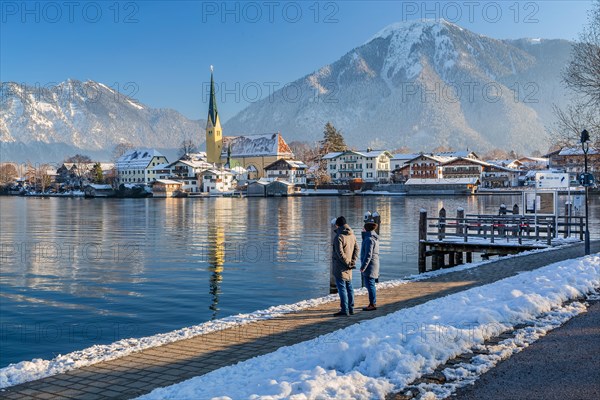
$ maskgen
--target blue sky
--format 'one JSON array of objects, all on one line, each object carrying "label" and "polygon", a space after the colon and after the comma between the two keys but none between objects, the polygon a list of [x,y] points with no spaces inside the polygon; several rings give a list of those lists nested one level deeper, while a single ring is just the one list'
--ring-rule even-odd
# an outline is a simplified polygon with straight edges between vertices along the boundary
[{"label": "blue sky", "polygon": [[336,60],[350,50],[364,43],[386,25],[403,20],[444,18],[475,32],[499,39],[529,37],[575,39],[585,23],[592,1],[305,1],[252,1],[248,2],[198,1],[110,1],[39,2],[0,1],[0,80],[44,86],[70,78],[82,80],[92,79],[119,89],[151,107],[172,108],[193,119],[206,118],[208,101],[205,89],[210,77],[210,64],[214,65],[217,85],[230,93],[219,99],[219,111],[224,122],[252,101],[267,95],[271,89],[282,86]]}]

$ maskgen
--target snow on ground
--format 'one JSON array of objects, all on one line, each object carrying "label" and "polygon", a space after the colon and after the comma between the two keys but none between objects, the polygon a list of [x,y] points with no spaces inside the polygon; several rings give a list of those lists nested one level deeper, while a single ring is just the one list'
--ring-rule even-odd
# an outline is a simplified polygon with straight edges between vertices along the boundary
[{"label": "snow on ground", "polygon": [[[276,306],[246,314],[240,314],[169,332],[141,338],[133,338],[123,339],[108,345],[95,345],[85,349],[58,356],[50,360],[38,359],[16,363],[0,369],[0,388],[3,388],[62,373],[78,368],[123,357],[135,352],[189,338],[258,321],[277,317],[288,313],[302,310],[326,303],[339,301],[336,294],[302,301],[296,303]],[[393,288],[411,282],[422,280],[449,273],[478,267],[495,261],[489,260],[476,263],[464,264],[456,267],[409,276],[405,279],[382,282],[377,285],[378,289]],[[504,257],[506,259],[523,255],[549,251],[553,249],[541,249]],[[356,295],[366,294],[366,288],[354,290]]]},{"label": "snow on ground", "polygon": [[[348,398],[357,399],[384,398],[387,393],[402,388],[423,374],[432,372],[439,365],[501,333],[544,314],[555,324],[561,324],[565,313],[555,312],[568,300],[582,296],[600,287],[600,254],[557,263],[496,282],[431,301],[381,317],[359,323],[316,339],[281,348],[275,352],[229,366],[169,387],[157,389],[139,398],[144,400],[161,399],[214,398],[219,399],[331,399]],[[435,394],[430,392],[428,398],[436,398]]]},{"label": "snow on ground", "polygon": [[[448,381],[442,384],[428,383],[422,383],[410,391],[418,390],[421,399],[443,399],[452,395],[458,388],[467,386],[474,383],[482,374],[488,371],[498,363],[523,350],[538,339],[566,322],[573,317],[587,310],[587,306],[580,302],[575,301],[552,309],[549,313],[527,322],[530,326],[519,329],[514,332],[514,337],[504,340],[495,345],[476,346],[476,350],[487,350],[490,354],[481,354],[472,358],[470,362],[460,363],[453,367],[446,368],[442,371]],[[598,296],[595,293],[587,297],[591,299]]]}]

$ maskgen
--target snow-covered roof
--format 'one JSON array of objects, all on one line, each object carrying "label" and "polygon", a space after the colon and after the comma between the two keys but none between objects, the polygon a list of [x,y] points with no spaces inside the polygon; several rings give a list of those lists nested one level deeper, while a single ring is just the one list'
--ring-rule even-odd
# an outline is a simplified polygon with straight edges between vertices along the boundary
[{"label": "snow-covered roof", "polygon": [[328,159],[332,159],[336,158],[341,155],[345,153],[343,152],[330,152],[323,156],[322,159],[326,160]]},{"label": "snow-covered roof", "polygon": [[207,161],[197,160],[186,160],[180,159],[168,165],[169,169],[177,165],[181,165],[181,164],[194,168],[203,168],[207,169],[210,168],[214,168],[214,164],[206,162]]},{"label": "snow-covered roof", "polygon": [[301,161],[297,160],[281,159],[272,163],[265,167],[266,170],[270,169],[271,167],[272,166],[279,162],[284,162],[288,164],[291,168],[303,169],[307,169],[309,167]]},{"label": "snow-covered roof", "polygon": [[349,150],[342,152],[331,152],[326,154],[323,158],[324,160],[333,159],[346,154],[355,154],[364,157],[369,158],[373,158],[378,157],[383,154],[390,154],[385,150],[374,150],[369,149],[365,150]]},{"label": "snow-covered roof", "polygon": [[510,172],[519,173],[521,172],[519,169],[507,167],[504,166],[491,163],[489,163],[489,167],[493,169],[497,169],[503,171]]},{"label": "snow-covered roof", "polygon": [[440,156],[432,154],[418,154],[412,159],[405,161],[409,162],[419,158],[422,157],[428,158],[441,164],[452,160],[456,158],[454,157]]},{"label": "snow-covered roof", "polygon": [[521,162],[522,163],[529,163],[533,162],[536,163],[540,163],[547,164],[549,160],[548,158],[534,157],[524,156],[526,157],[520,157],[517,161]]},{"label": "snow-covered roof", "polygon": [[206,161],[207,157],[207,156],[206,152],[199,152],[195,153],[187,153],[179,159],[182,160],[203,161]]},{"label": "snow-covered roof", "polygon": [[133,168],[146,168],[154,157],[165,157],[164,155],[155,149],[134,149],[128,151],[119,158],[116,162],[116,167],[120,169]]},{"label": "snow-covered roof", "polygon": [[505,167],[511,165],[515,165],[519,164],[522,165],[522,164],[519,160],[513,159],[497,159],[493,160],[487,160],[488,163],[496,165]]},{"label": "snow-covered roof", "polygon": [[208,174],[217,175],[234,175],[234,173],[233,172],[229,170],[211,169],[207,169],[207,170],[201,172],[202,175]]},{"label": "snow-covered roof", "polygon": [[97,190],[112,190],[112,186],[108,184],[96,184],[90,183],[92,184],[85,185]]},{"label": "snow-covered roof", "polygon": [[292,151],[283,138],[280,133],[272,133],[268,134],[239,136],[227,136],[223,138],[223,145],[221,154],[222,158],[226,158],[230,149],[232,158],[240,157],[263,156],[293,156]]},{"label": "snow-covered roof", "polygon": [[157,171],[158,170],[162,170],[169,169],[170,165],[171,164],[166,163],[162,163],[157,165],[151,170]]},{"label": "snow-covered roof", "polygon": [[456,157],[458,158],[453,158],[447,161],[442,163],[442,165],[446,165],[453,162],[460,161],[465,161],[469,163],[477,164],[483,166],[490,166],[491,164],[485,161],[480,160],[471,158],[461,157]]},{"label": "snow-covered roof", "polygon": [[[568,156],[579,155],[583,156],[584,154],[583,149],[580,147],[574,147],[570,148],[562,148],[558,154],[560,156]],[[587,155],[591,155],[600,154],[600,152],[591,147],[590,148]]]},{"label": "snow-covered roof", "polygon": [[470,158],[469,156],[471,155],[476,156],[474,152],[467,150],[463,150],[465,151],[452,151],[444,152],[432,153],[436,156],[440,157],[459,158]]},{"label": "snow-covered roof", "polygon": [[258,180],[253,182],[250,182],[249,185],[253,184],[257,184],[265,186],[271,183],[271,181],[267,180],[263,180],[262,178]]},{"label": "snow-covered roof", "polygon": [[295,186],[295,184],[285,180],[276,180],[269,183],[269,185],[278,183],[281,184],[288,186]]},{"label": "snow-covered roof", "polygon": [[236,166],[232,168],[231,167],[231,171],[237,174],[243,174],[249,172],[244,167],[240,166]]},{"label": "snow-covered roof", "polygon": [[410,178],[404,185],[446,185],[453,184],[458,185],[477,184],[479,178],[448,178],[440,179],[414,178]]},{"label": "snow-covered roof", "polygon": [[179,184],[177,185],[183,185],[183,183],[178,181],[167,179],[159,179],[154,182],[167,185]]}]

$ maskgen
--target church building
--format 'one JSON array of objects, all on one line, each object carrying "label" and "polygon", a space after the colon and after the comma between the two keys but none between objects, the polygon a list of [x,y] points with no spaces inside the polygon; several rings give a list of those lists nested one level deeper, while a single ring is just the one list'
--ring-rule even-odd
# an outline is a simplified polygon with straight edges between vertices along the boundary
[{"label": "church building", "polygon": [[280,133],[271,133],[255,135],[229,136],[223,137],[217,106],[212,67],[211,68],[211,79],[209,107],[206,130],[206,143],[207,161],[216,164],[224,164],[228,168],[242,167],[248,170],[248,178],[255,179],[266,176],[265,167],[280,159],[293,159],[294,155]]}]

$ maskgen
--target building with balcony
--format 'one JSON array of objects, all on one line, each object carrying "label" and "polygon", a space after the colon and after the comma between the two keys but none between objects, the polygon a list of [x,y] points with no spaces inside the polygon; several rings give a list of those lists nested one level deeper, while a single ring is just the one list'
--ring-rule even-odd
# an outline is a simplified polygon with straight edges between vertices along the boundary
[{"label": "building with balcony", "polygon": [[117,184],[128,183],[143,183],[148,184],[158,179],[155,169],[155,167],[161,164],[168,164],[167,158],[155,149],[134,149],[126,152],[116,161],[115,165],[117,173]]},{"label": "building with balcony", "polygon": [[223,169],[219,170],[215,169],[211,169],[201,172],[198,176],[202,183],[201,191],[207,193],[219,193],[230,192],[234,190],[236,183],[235,178],[235,174],[229,170]]},{"label": "building with balcony", "polygon": [[392,157],[391,153],[383,150],[376,150],[368,149],[364,151],[354,151],[350,150],[342,152],[334,152],[326,154],[323,158],[327,163],[327,172],[333,181],[348,181],[354,179],[361,179],[365,182],[372,182],[387,183],[390,178],[390,161]]},{"label": "building with balcony", "polygon": [[266,178],[273,181],[278,180],[283,180],[296,185],[306,185],[306,177],[308,166],[301,161],[294,160],[280,159],[270,164],[264,168],[266,174]]},{"label": "building with balcony", "polygon": [[[545,155],[549,160],[549,168],[563,171],[569,173],[570,180],[578,180],[578,175],[584,171],[584,165],[585,161],[583,151],[581,147],[575,147],[571,148],[564,148]],[[588,154],[588,172],[593,173],[597,181],[600,179],[600,151],[590,146]]]}]

